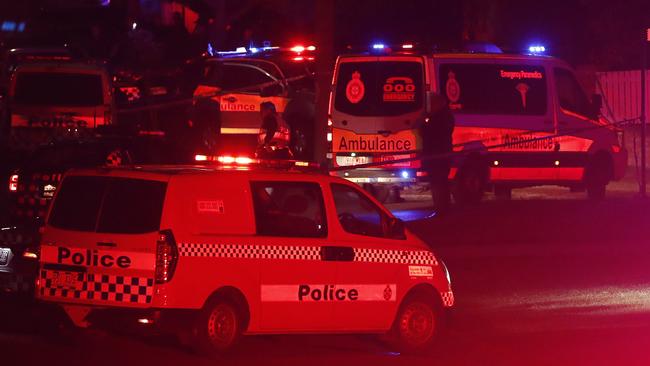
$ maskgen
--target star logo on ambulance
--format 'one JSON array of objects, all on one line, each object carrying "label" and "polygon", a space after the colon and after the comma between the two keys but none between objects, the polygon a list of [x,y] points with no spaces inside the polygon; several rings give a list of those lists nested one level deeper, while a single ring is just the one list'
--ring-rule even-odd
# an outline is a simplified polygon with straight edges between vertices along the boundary
[{"label": "star logo on ambulance", "polygon": [[515,88],[519,92],[521,96],[522,104],[523,108],[526,109],[527,95],[527,93],[530,89],[528,85],[524,83],[518,83]]},{"label": "star logo on ambulance", "polygon": [[356,70],[352,75],[352,79],[347,83],[346,90],[346,96],[349,101],[354,104],[359,103],[363,99],[365,92],[365,86],[361,79],[361,74]]},{"label": "star logo on ambulance", "polygon": [[448,72],[448,78],[445,87],[446,95],[449,101],[449,105],[450,109],[460,109],[461,105],[458,102],[460,98],[461,89],[453,71]]},{"label": "star logo on ambulance", "polygon": [[390,285],[387,285],[385,289],[384,290],[383,294],[384,298],[386,301],[390,301],[392,297],[392,291]]}]

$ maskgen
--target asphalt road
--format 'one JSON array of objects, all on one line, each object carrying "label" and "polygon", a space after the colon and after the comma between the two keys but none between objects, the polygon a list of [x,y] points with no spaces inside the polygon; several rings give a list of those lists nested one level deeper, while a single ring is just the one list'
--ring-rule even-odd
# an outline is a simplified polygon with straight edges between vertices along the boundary
[{"label": "asphalt road", "polygon": [[[490,365],[649,365],[650,359],[650,202],[633,198],[628,194],[616,194],[601,203],[583,200],[583,195],[566,195],[550,191],[528,190],[509,201],[489,200],[480,205],[456,210],[446,217],[428,217],[432,211],[422,207],[427,202],[410,202],[389,205],[401,216],[411,220],[408,225],[434,248],[450,269],[457,302],[452,326],[433,354],[410,356],[387,352],[371,337],[347,336],[278,336],[252,337],[245,340],[237,350],[218,362],[227,365]],[[0,326],[0,360],[19,364],[112,365],[138,364],[165,365],[214,365],[216,361],[194,355],[172,340],[160,337],[109,334],[92,332],[72,337],[54,336],[35,331],[34,316],[24,307],[0,312],[5,323],[15,326]]]}]

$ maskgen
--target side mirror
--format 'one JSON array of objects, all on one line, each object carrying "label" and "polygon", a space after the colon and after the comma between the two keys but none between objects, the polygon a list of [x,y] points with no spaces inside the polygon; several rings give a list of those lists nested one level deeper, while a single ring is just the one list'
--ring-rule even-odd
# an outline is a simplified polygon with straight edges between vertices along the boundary
[{"label": "side mirror", "polygon": [[405,226],[403,221],[399,218],[391,217],[388,223],[388,237],[394,239],[406,239],[405,230]]}]

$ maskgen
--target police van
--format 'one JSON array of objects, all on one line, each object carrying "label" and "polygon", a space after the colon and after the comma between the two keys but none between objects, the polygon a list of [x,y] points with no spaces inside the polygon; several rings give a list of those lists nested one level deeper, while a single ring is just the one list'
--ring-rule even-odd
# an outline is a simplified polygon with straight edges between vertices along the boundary
[{"label": "police van", "polygon": [[329,333],[388,333],[401,350],[427,349],[441,331],[446,315],[455,302],[445,264],[394,216],[358,186],[343,179],[305,171],[306,162],[285,161],[283,167],[250,168],[251,161],[237,157],[237,165],[199,166],[152,166],[73,170],[65,175],[49,212],[41,243],[37,298],[60,304],[78,325],[100,324],[120,313],[121,319],[191,333],[192,345],[204,352],[218,352],[230,348],[242,334]]},{"label": "police van", "polygon": [[[329,139],[331,163],[340,176],[361,184],[400,184],[411,183],[426,175],[418,160],[407,161],[421,152],[423,142],[419,130],[423,124],[436,121],[429,117],[436,111],[432,101],[432,94],[443,95],[455,117],[456,126],[453,134],[454,152],[458,153],[453,160],[449,178],[455,183],[456,198],[465,201],[479,201],[486,188],[493,188],[498,195],[509,198],[512,188],[540,185],[562,185],[577,190],[586,189],[590,197],[603,197],[608,182],[622,178],[626,167],[626,152],[619,139],[619,131],[600,115],[599,96],[595,96],[592,103],[581,87],[571,66],[556,58],[539,55],[521,55],[497,53],[449,53],[417,52],[412,44],[404,44],[391,52],[383,45],[373,47],[375,52],[340,56],[336,64],[330,101]],[[354,169],[354,165],[373,164],[360,169]]]}]

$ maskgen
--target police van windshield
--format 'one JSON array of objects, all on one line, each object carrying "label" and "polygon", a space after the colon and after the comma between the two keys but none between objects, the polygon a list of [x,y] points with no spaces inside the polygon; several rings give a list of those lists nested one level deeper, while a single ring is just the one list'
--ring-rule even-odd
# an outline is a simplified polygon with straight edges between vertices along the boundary
[{"label": "police van windshield", "polygon": [[16,77],[14,97],[15,103],[26,105],[69,106],[82,107],[103,105],[103,92],[101,75],[95,74],[59,73],[37,72],[19,72]]},{"label": "police van windshield", "polygon": [[448,100],[450,109],[459,113],[476,114],[524,115],[545,115],[547,106],[547,88],[546,75],[543,67],[518,64],[442,64],[439,69],[440,86],[442,91]]},{"label": "police van windshield", "polygon": [[410,61],[382,61],[380,62],[343,62],[339,66],[336,89],[335,109],[340,112],[357,116],[396,116],[417,111],[423,109],[423,98],[424,88],[422,63]]}]

